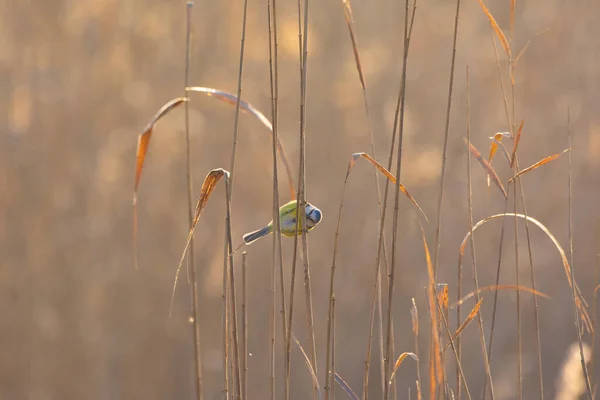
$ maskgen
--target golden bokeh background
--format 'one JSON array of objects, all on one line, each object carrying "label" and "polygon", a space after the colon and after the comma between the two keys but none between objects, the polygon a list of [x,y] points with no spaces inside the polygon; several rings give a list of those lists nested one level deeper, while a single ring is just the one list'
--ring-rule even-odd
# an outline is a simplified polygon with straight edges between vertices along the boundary
[{"label": "golden bokeh background", "polygon": [[[190,399],[194,392],[188,285],[181,278],[172,319],[167,316],[175,268],[187,236],[186,169],[183,108],[176,109],[156,126],[140,190],[139,244],[141,270],[132,267],[132,190],[137,136],[154,113],[167,101],[183,94],[185,49],[185,2],[150,0],[15,1],[0,1],[0,78],[3,89],[0,98],[0,345],[0,399]],[[515,120],[526,120],[519,152],[522,167],[567,148],[567,107],[572,109],[573,151],[573,231],[576,275],[585,296],[591,302],[595,284],[598,231],[600,159],[600,51],[599,4],[590,0],[517,1],[512,49],[515,55],[531,40],[515,71]],[[306,157],[308,199],[324,211],[324,221],[309,236],[320,379],[323,380],[328,288],[336,220],[346,168],[352,153],[370,150],[366,113],[340,0],[310,4]],[[460,18],[441,240],[439,282],[447,282],[454,299],[459,244],[468,230],[466,154],[466,63],[471,66],[471,115],[473,143],[486,155],[493,133],[508,130],[489,24],[476,0],[463,1]],[[433,248],[451,54],[455,2],[419,0],[408,65],[402,181],[428,214],[427,237]],[[371,166],[359,160],[349,180],[342,224],[336,286],[337,312],[337,371],[357,391],[361,391],[373,268],[377,244],[377,199]],[[386,165],[402,63],[403,1],[353,2],[355,27],[368,89],[377,160]],[[205,399],[219,399],[221,383],[221,277],[225,210],[221,185],[207,207],[196,234],[196,265],[199,279]],[[236,92],[243,2],[235,2],[197,1],[194,7],[190,83]],[[553,298],[539,301],[545,394],[552,398],[565,353],[575,339],[570,294],[557,250],[540,231],[531,230],[538,289]],[[268,131],[251,116],[241,116],[232,214],[235,241],[271,218],[272,158]],[[417,220],[411,204],[402,198],[394,311],[397,353],[413,350],[409,307],[414,296],[420,311],[422,358],[426,360],[426,264]],[[248,246],[250,398],[268,397],[270,239]],[[194,184],[197,192],[206,173],[215,167],[229,168],[235,108],[195,93],[190,103]],[[280,72],[280,135],[296,172],[299,150],[299,77],[296,2],[278,1]],[[564,156],[523,178],[529,214],[542,221],[568,250],[568,156]],[[243,98],[270,116],[267,14],[266,2],[249,0]],[[497,399],[516,399],[516,295],[506,291],[500,293],[492,365]],[[532,297],[522,294],[524,398],[537,398],[538,389]],[[480,285],[494,284],[501,224],[496,221],[476,235]],[[474,219],[504,211],[504,203],[494,186],[487,190],[484,171],[473,163]],[[464,368],[473,395],[480,393],[485,377],[475,324],[464,333]],[[501,283],[516,283],[513,220],[506,223]],[[311,380],[299,352],[294,348],[292,399],[310,397]],[[519,224],[519,283],[531,287],[524,225]],[[298,281],[294,332],[307,347],[302,280]],[[397,375],[401,399],[416,379],[414,364],[408,359]],[[509,37],[509,1],[493,1],[488,7]],[[500,154],[493,163],[504,182],[511,174]],[[487,327],[491,319],[492,293],[485,294],[482,310]],[[379,370],[374,362],[371,397],[379,398]],[[510,91],[506,60],[498,44],[505,88]],[[464,290],[473,290],[470,263],[465,264]],[[288,239],[284,245],[288,276],[292,245]],[[279,342],[278,368],[284,366]],[[287,192],[282,179],[282,202]]]}]

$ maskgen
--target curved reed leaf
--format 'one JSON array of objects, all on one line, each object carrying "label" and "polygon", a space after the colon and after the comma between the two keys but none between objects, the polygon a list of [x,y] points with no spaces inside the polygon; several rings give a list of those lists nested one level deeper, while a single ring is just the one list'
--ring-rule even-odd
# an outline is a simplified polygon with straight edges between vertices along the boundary
[{"label": "curved reed leaf", "polygon": [[134,268],[138,270],[137,245],[137,231],[138,211],[137,206],[138,190],[142,172],[151,137],[155,124],[170,111],[188,100],[187,98],[179,97],[168,102],[157,112],[146,126],[143,131],[138,137],[138,140],[136,154],[136,166],[134,186],[133,197],[133,242],[134,264]]},{"label": "curved reed leaf", "polygon": [[[588,305],[582,294],[576,282],[571,281],[571,269],[565,253],[560,244],[551,232],[539,221],[532,217],[521,214],[509,213],[503,214],[496,214],[483,219],[473,226],[472,232],[491,220],[502,218],[508,216],[524,219],[532,223],[542,230],[550,239],[558,251],[561,258],[569,286],[574,287],[576,291],[576,297],[575,301],[582,320],[588,332],[592,332],[592,326],[590,317],[586,308]],[[466,245],[471,233],[468,232],[462,242],[460,247],[458,263],[462,265]]]},{"label": "curved reed leaf", "polygon": [[185,247],[182,254],[177,268],[173,286],[169,314],[171,314],[176,287],[179,273],[186,255],[197,224],[204,209],[214,189],[220,180],[225,176],[225,182],[228,187],[229,183],[229,172],[220,168],[210,171],[204,180],[198,202],[195,211],[194,217]]},{"label": "curved reed leaf", "polygon": [[460,300],[449,307],[451,310],[462,304],[472,297],[485,291],[498,290],[507,290],[507,289],[523,291],[528,292],[534,295],[548,299],[551,299],[551,297],[542,292],[533,289],[528,287],[517,285],[504,284],[502,285],[491,285],[479,288],[479,290],[472,291],[460,299]]},{"label": "curved reed leaf", "polygon": [[390,387],[392,384],[392,382],[399,367],[406,357],[409,356],[415,360],[417,362],[418,358],[415,353],[409,352],[405,352],[400,355],[396,361],[392,372],[390,376],[389,383]]},{"label": "curved reed leaf", "polygon": [[[194,92],[203,93],[210,97],[216,98],[224,102],[234,106],[237,104],[237,96],[231,93],[217,89],[197,86],[187,87],[186,90]],[[277,143],[277,147],[286,171],[290,194],[290,199],[295,199],[296,197],[293,178],[289,161],[283,145],[278,136]],[[273,128],[272,124],[266,116],[256,108],[246,101],[240,99],[240,109],[256,117],[272,134]]]}]

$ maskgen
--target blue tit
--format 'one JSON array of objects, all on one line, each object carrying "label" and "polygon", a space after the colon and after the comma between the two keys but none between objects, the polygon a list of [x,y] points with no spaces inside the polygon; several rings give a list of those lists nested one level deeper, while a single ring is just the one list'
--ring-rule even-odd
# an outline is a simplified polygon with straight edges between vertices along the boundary
[{"label": "blue tit", "polygon": [[[300,236],[302,233],[300,224],[296,220],[297,200],[293,200],[280,207],[279,212],[281,235],[288,237],[294,237],[297,231]],[[306,223],[307,232],[311,230],[322,220],[322,211],[311,204],[307,202],[305,207]],[[245,244],[250,244],[262,237],[272,233],[273,231],[273,220],[268,225],[256,231],[243,235],[243,240]]]}]

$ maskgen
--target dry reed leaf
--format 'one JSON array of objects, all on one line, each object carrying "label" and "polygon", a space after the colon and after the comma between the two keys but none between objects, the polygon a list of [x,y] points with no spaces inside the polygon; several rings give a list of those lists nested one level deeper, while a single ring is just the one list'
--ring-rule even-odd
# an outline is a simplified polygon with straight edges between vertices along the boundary
[{"label": "dry reed leaf", "polygon": [[353,29],[353,19],[351,6],[349,0],[342,0],[342,3],[350,37],[353,49],[356,66],[361,84],[362,89],[365,90],[366,86],[357,45]]},{"label": "dry reed leaf", "polygon": [[313,383],[317,389],[320,399],[320,386],[316,375],[313,367],[305,351],[298,340],[293,332],[292,333],[292,337],[298,347],[302,353],[307,366],[311,375],[313,382]]},{"label": "dry reed leaf", "polygon": [[[502,138],[508,136],[508,132],[498,132],[493,136],[489,139],[492,139],[492,143],[490,145],[490,154],[488,157],[488,162],[491,166],[492,165],[492,161],[496,152],[502,141]],[[489,188],[490,186],[490,176],[491,175],[487,174],[487,182]]]},{"label": "dry reed leaf", "polygon": [[495,154],[499,146],[499,144],[502,140],[502,138],[507,136],[507,132],[498,132],[492,137],[492,141],[490,145],[490,150],[489,154],[488,161],[491,164]]},{"label": "dry reed leaf", "polygon": [[446,310],[448,309],[449,301],[448,289],[448,285],[446,284],[438,284],[438,300],[442,306],[443,309]]},{"label": "dry reed leaf", "polygon": [[136,166],[134,186],[133,197],[133,242],[134,264],[134,268],[138,270],[137,245],[138,207],[137,209],[138,190],[141,178],[142,171],[149,146],[151,137],[155,124],[170,111],[188,100],[188,98],[180,97],[172,100],[167,103],[157,112],[146,126],[143,131],[138,137],[138,140],[136,154]]},{"label": "dry reed leaf", "polygon": [[[531,43],[533,39],[531,39],[526,43],[512,62],[511,69],[512,70],[516,69],[517,65],[519,61],[526,51]],[[539,32],[534,35],[534,38],[548,32],[552,28],[547,28]]]},{"label": "dry reed leaf", "polygon": [[514,164],[516,157],[516,153],[521,137],[522,132],[524,125],[524,120],[522,120],[517,131],[516,136],[514,140],[513,149],[511,157],[511,161],[510,166],[512,168]]},{"label": "dry reed leaf", "polygon": [[417,306],[414,298],[412,298],[412,304],[413,304],[410,311],[411,311],[412,322],[413,334],[418,337],[419,333],[418,312]]},{"label": "dry reed leaf", "polygon": [[453,309],[458,306],[461,305],[469,299],[485,291],[498,290],[516,290],[521,291],[528,292],[534,295],[548,299],[552,298],[551,297],[541,292],[525,286],[517,285],[503,284],[501,285],[491,285],[479,288],[479,290],[472,291],[463,297],[457,302],[450,306],[450,309]]},{"label": "dry reed leaf", "polygon": [[511,40],[513,35],[514,29],[515,9],[516,4],[516,0],[510,0],[510,34]]},{"label": "dry reed leaf", "polygon": [[540,167],[558,158],[563,154],[570,150],[571,149],[566,149],[561,152],[547,157],[524,169],[518,172],[514,177],[509,180],[509,183],[513,181],[517,178],[524,174]]},{"label": "dry reed leaf", "polygon": [[[478,315],[483,299],[482,297],[475,305],[465,320],[456,331],[452,338],[452,342],[456,341],[460,335],[477,315]],[[450,343],[448,343],[443,351],[446,352],[450,346]]]},{"label": "dry reed leaf", "polygon": [[427,294],[429,305],[430,314],[431,336],[433,347],[431,354],[435,361],[429,365],[430,383],[430,399],[436,399],[436,393],[437,385],[443,381],[443,368],[441,360],[440,351],[439,334],[437,320],[438,320],[437,315],[438,310],[437,306],[435,288],[435,277],[431,258],[424,231],[423,226],[420,224],[426,259],[428,275],[428,281]]},{"label": "dry reed leaf", "polygon": [[[346,177],[346,182],[351,170],[356,162],[357,158],[362,158],[370,162],[374,166],[385,176],[393,183],[396,184],[396,178],[384,167],[370,156],[368,154],[360,152],[361,153],[354,153],[351,157],[347,170]],[[413,204],[420,212],[423,216],[428,223],[428,218],[424,212],[413,197],[409,193],[404,186],[400,183],[400,189]]]},{"label": "dry reed leaf", "polygon": [[498,25],[495,19],[485,5],[482,0],[477,0],[482,8],[500,41],[505,51],[506,55],[510,58],[510,46],[504,34]]},{"label": "dry reed leaf", "polygon": [[498,176],[492,166],[485,160],[477,149],[470,143],[468,143],[467,139],[464,139],[470,151],[484,168],[489,176],[490,176],[496,185],[501,191],[505,198],[507,197],[507,193],[502,184]]},{"label": "dry reed leaf", "polygon": [[[522,214],[506,213],[502,214],[498,214],[486,217],[473,226],[472,231],[473,232],[481,226],[492,220],[507,217],[517,217],[531,222],[544,232],[550,239],[558,251],[562,261],[565,273],[569,286],[575,288],[575,302],[581,317],[581,319],[589,333],[593,332],[592,323],[586,308],[588,305],[582,294],[580,289],[577,284],[571,280],[571,268],[565,253],[560,244],[551,232],[541,222],[530,216],[526,216]],[[461,243],[458,262],[461,267],[462,263],[467,242],[472,232],[468,232]]]},{"label": "dry reed leaf", "polygon": [[[206,87],[195,86],[186,88],[187,91],[203,93],[210,97],[213,97],[231,105],[236,105],[238,100],[236,95],[225,91]],[[277,145],[277,149],[281,157],[281,160],[286,170],[286,172],[291,199],[295,199],[296,195],[294,187],[294,182],[288,157],[284,147],[279,137],[278,136]],[[265,115],[249,103],[240,99],[240,109],[256,117],[272,134],[273,131],[273,125]]]},{"label": "dry reed leaf", "polygon": [[418,361],[418,358],[415,353],[409,352],[405,352],[400,355],[396,361],[388,383],[391,386],[396,373],[399,367],[406,357],[409,356],[415,360],[416,361]]},{"label": "dry reed leaf", "polygon": [[334,377],[335,381],[339,384],[349,397],[354,400],[359,400],[359,398],[349,385],[336,373],[335,372]]},{"label": "dry reed leaf", "polygon": [[182,254],[177,268],[173,286],[171,300],[169,315],[171,315],[175,292],[178,280],[178,277],[194,233],[198,222],[203,211],[214,189],[220,180],[225,176],[225,182],[228,187],[229,183],[229,172],[220,168],[210,171],[204,180],[198,202],[197,203],[194,216],[185,247]]},{"label": "dry reed leaf", "polygon": [[[521,58],[525,53],[529,46],[531,42],[531,40],[529,40],[523,47],[521,50],[512,62],[511,68],[512,70],[516,69],[517,66],[519,61]],[[514,85],[514,81],[513,79],[513,83]]]}]

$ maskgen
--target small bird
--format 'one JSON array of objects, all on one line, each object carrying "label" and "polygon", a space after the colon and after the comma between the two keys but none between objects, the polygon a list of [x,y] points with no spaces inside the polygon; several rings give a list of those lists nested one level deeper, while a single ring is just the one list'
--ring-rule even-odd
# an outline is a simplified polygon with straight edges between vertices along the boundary
[{"label": "small bird", "polygon": [[[288,237],[294,237],[297,231],[300,236],[302,234],[300,225],[296,220],[297,200],[293,200],[280,207],[279,212],[281,235]],[[322,220],[322,211],[311,204],[307,202],[305,207],[306,223],[307,232],[311,230]],[[246,245],[250,244],[262,237],[272,233],[273,231],[273,220],[268,225],[256,231],[243,235],[243,240]]]}]

